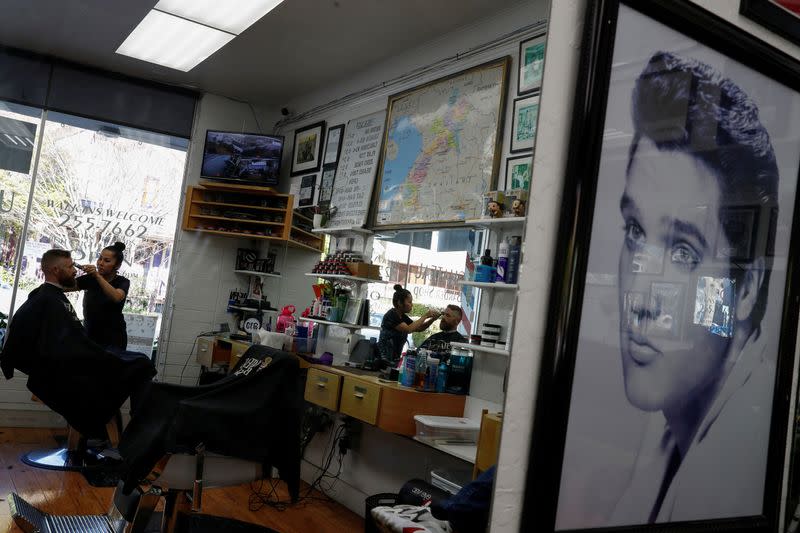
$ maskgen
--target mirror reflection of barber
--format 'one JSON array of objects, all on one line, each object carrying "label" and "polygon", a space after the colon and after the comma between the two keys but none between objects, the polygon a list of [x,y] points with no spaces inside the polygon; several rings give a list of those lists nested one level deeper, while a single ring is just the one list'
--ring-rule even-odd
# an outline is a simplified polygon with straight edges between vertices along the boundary
[{"label": "mirror reflection of barber", "polygon": [[82,265],[81,269],[87,274],[77,278],[77,290],[85,291],[83,303],[84,322],[89,338],[102,346],[123,350],[127,349],[127,339],[126,324],[122,312],[130,286],[130,281],[117,273],[123,261],[125,245],[121,241],[102,249],[95,265]]},{"label": "mirror reflection of barber", "polygon": [[398,284],[394,286],[394,293],[392,299],[393,307],[386,312],[382,320],[378,343],[379,352],[384,365],[394,366],[399,360],[404,346],[410,333],[426,330],[442,313],[434,309],[427,310],[425,314],[416,320],[412,320],[407,314],[412,311],[413,301],[412,293]]}]

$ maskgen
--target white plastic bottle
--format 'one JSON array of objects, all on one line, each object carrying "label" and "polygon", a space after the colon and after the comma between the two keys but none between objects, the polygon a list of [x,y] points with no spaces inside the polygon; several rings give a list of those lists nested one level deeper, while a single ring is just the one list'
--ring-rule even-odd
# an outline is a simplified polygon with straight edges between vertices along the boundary
[{"label": "white plastic bottle", "polygon": [[509,247],[507,242],[504,239],[499,245],[497,265],[495,282],[502,283],[506,282],[506,275],[508,263]]}]

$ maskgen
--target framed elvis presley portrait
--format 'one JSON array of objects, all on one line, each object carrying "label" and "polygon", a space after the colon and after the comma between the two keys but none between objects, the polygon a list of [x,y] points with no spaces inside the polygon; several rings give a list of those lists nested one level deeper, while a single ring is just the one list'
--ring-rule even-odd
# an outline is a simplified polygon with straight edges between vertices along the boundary
[{"label": "framed elvis presley portrait", "polygon": [[544,353],[537,397],[522,522],[533,531],[728,531],[776,531],[780,505],[798,316],[797,225],[796,205],[800,164],[800,69],[793,59],[688,1],[646,2],[617,0],[589,2],[572,126],[570,150]]}]

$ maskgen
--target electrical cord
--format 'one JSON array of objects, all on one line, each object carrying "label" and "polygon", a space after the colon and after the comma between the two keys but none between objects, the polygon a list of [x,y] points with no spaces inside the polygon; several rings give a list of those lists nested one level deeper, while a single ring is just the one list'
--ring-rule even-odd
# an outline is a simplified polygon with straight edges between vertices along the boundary
[{"label": "electrical cord", "polygon": [[[297,502],[281,500],[277,490],[277,484],[279,480],[269,479],[269,489],[264,491],[265,479],[250,483],[251,493],[248,500],[248,509],[253,513],[267,506],[282,512],[291,506],[303,506],[316,501],[328,503],[334,500],[326,492],[332,491],[340,478],[343,458],[345,454],[339,447],[340,441],[346,436],[347,425],[343,423],[330,433],[326,447],[325,458],[321,467],[317,467],[320,473],[307,487],[300,492]],[[335,456],[337,464],[335,475],[328,473]],[[313,495],[315,490],[321,493],[322,497]]]},{"label": "electrical cord", "polygon": [[[212,336],[222,332],[220,331],[206,331],[208,332],[203,332],[197,335],[195,338],[189,353],[183,366],[179,379],[179,384],[182,384],[183,376],[186,369],[193,356],[197,341],[201,337]],[[198,377],[198,384],[199,382],[199,375]]]}]

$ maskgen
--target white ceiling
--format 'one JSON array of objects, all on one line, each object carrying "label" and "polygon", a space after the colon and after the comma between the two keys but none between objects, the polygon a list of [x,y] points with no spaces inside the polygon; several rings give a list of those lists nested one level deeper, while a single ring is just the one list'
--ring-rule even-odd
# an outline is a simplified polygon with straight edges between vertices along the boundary
[{"label": "white ceiling", "polygon": [[190,72],[184,73],[115,54],[116,48],[158,0],[0,0],[0,43],[142,78],[194,88],[255,103],[280,105],[291,98],[309,92],[361,70],[370,65],[515,4],[521,0],[288,0]]}]

